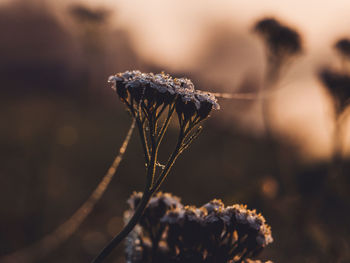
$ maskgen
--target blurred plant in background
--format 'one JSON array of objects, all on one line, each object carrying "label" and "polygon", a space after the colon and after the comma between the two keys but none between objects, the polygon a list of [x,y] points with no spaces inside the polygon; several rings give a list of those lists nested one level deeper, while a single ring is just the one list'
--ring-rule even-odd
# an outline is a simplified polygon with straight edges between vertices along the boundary
[{"label": "blurred plant in background", "polygon": [[266,82],[267,86],[275,84],[278,79],[285,68],[290,62],[296,56],[300,54],[302,50],[301,37],[297,31],[289,27],[282,24],[274,18],[265,18],[257,22],[254,29],[262,38],[264,42],[266,49],[267,67],[266,78]]},{"label": "blurred plant in background", "polygon": [[279,153],[276,144],[271,126],[271,113],[270,106],[274,96],[273,96],[277,89],[281,87],[280,82],[291,63],[302,51],[302,42],[300,34],[296,30],[284,25],[274,18],[265,18],[255,23],[254,30],[262,39],[265,47],[266,59],[266,69],[262,89],[260,92],[260,96],[262,117],[266,138],[268,145],[268,149],[273,156],[270,166],[272,175],[277,181],[279,188],[276,194],[280,194],[286,191],[288,182],[278,165],[279,161]]},{"label": "blurred plant in background", "polygon": [[344,153],[343,145],[345,144],[344,123],[345,118],[348,113],[348,108],[350,101],[350,70],[348,67],[350,60],[350,40],[346,38],[342,38],[336,42],[334,46],[341,60],[341,69],[339,70],[332,69],[328,67],[323,69],[319,72],[319,77],[322,82],[331,96],[334,104],[334,117],[333,146],[333,153],[332,166],[330,172],[330,176],[334,178],[342,175],[342,161]]}]

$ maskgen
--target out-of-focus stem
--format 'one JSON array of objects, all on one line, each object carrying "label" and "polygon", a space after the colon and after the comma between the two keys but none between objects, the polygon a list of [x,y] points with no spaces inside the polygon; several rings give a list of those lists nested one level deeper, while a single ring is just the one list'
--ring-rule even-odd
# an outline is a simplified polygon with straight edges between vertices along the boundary
[{"label": "out-of-focus stem", "polygon": [[331,168],[331,177],[334,178],[341,174],[342,170],[342,162],[343,144],[343,140],[342,121],[343,119],[341,114],[337,109],[336,114],[335,121],[335,125],[333,133],[333,150]]}]

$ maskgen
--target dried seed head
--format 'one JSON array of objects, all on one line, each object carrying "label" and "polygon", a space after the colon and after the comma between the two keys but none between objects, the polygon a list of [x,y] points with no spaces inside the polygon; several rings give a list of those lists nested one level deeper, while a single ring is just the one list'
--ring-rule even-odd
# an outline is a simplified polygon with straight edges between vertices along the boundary
[{"label": "dried seed head", "polygon": [[[162,247],[162,250],[157,252],[158,256],[162,258],[162,262],[178,262],[182,263],[189,262],[215,262],[222,263],[235,262],[260,263],[259,261],[247,260],[255,256],[266,246],[273,241],[270,227],[265,223],[265,219],[254,210],[249,210],[245,205],[236,205],[225,207],[221,200],[214,199],[200,208],[193,206],[185,206],[179,205],[179,200],[161,193],[153,200],[149,204],[150,207],[154,206],[159,208],[159,200],[165,196],[167,205],[174,208],[167,210],[160,220],[161,228],[154,224],[144,224],[140,221],[141,231],[138,236],[143,240],[139,244],[146,244],[143,248],[143,255],[148,255],[148,251],[152,251],[152,247]],[[151,232],[162,239],[156,244],[150,244],[149,240],[153,240],[151,235],[146,234]],[[147,260],[143,257],[144,262],[153,262],[151,257]]]},{"label": "dried seed head", "polygon": [[[160,224],[161,219],[166,213],[168,211],[173,209],[182,208],[182,205],[179,198],[168,193],[159,192],[151,198],[140,220],[140,225],[146,228],[153,226],[154,227]],[[127,202],[130,206],[131,212],[134,212],[142,197],[142,193],[138,192],[134,192]]]},{"label": "dried seed head", "polygon": [[254,238],[258,247],[264,247],[269,244],[273,242],[273,240],[270,227],[265,223],[265,218],[261,214],[257,214],[255,210],[249,210],[246,206],[242,205],[234,205],[226,208],[223,212],[223,219],[227,225],[229,229],[235,228],[240,235],[254,235]]},{"label": "dried seed head", "polygon": [[197,100],[199,103],[199,107],[197,107],[197,111],[199,116],[203,119],[207,117],[211,111],[212,109],[217,110],[221,109],[220,108],[220,106],[217,102],[217,100],[214,95],[208,92],[205,92],[198,90],[195,92],[195,96]]},{"label": "dried seed head", "polygon": [[149,73],[142,73],[139,71],[128,71],[111,76],[110,76],[108,81],[113,84],[112,88],[115,89],[121,100],[129,105],[133,105],[133,100],[137,103],[142,99],[148,110],[163,104],[167,105],[176,102],[176,110],[179,115],[183,115],[186,120],[197,114],[200,118],[204,119],[208,116],[212,109],[218,110],[220,107],[214,95],[194,89],[194,86],[190,79],[182,78],[173,78],[169,75],[164,73],[157,74]]},{"label": "dried seed head", "polygon": [[213,213],[217,211],[221,211],[224,207],[224,203],[219,199],[214,199],[212,200],[206,204],[202,206],[202,207],[206,209],[208,214],[209,214]]},{"label": "dried seed head", "polygon": [[[161,100],[163,96],[168,97],[165,99],[169,100],[169,95],[175,95],[177,92],[177,90],[189,89],[193,89],[193,85],[191,81],[186,79],[179,79],[181,80],[173,79],[170,75],[163,73],[158,74],[148,73],[142,73],[136,70],[132,71],[127,71],[123,73],[119,73],[113,76],[109,76],[109,82],[113,83],[113,87],[117,90],[119,97],[120,93],[127,92],[135,96],[141,96],[147,94],[147,99],[157,99],[150,97],[155,94],[155,91],[160,97]],[[141,94],[142,90],[145,90],[145,94]]]}]

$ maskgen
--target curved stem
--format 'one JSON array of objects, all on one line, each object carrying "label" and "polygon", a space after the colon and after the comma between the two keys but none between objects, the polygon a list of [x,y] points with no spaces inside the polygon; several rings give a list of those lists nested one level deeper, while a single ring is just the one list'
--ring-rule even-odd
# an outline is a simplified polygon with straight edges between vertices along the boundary
[{"label": "curved stem", "polygon": [[181,152],[178,150],[176,153],[175,151],[164,169],[162,173],[158,178],[156,182],[154,184],[151,190],[152,194],[159,190],[159,189],[161,185],[164,181],[168,174],[170,170],[170,169],[173,165]]},{"label": "curved stem", "polygon": [[342,172],[342,162],[343,142],[342,123],[342,119],[340,114],[337,114],[335,121],[335,125],[333,133],[333,152],[331,166],[331,177],[334,178],[341,174]]},{"label": "curved stem", "polygon": [[147,175],[146,184],[142,198],[134,214],[130,220],[120,233],[115,236],[110,242],[100,253],[91,263],[99,263],[103,261],[120,243],[133,229],[138,222],[142,215],[153,193],[151,190],[151,188],[155,172],[157,157],[157,149],[153,147],[152,148],[151,158],[149,166],[147,166]]},{"label": "curved stem", "polygon": [[162,127],[158,135],[157,145],[159,145],[161,142],[169,125],[171,119],[174,111],[175,109],[175,104],[171,105],[173,106],[168,106],[170,107],[169,110],[168,115],[162,126]]},{"label": "curved stem", "polygon": [[147,138],[145,132],[144,125],[138,118],[137,123],[137,124],[140,136],[142,147],[144,152],[144,156],[146,165],[147,167],[149,164],[150,158],[149,149],[147,141]]},{"label": "curved stem", "polygon": [[134,214],[128,223],[118,235],[114,237],[111,241],[101,252],[92,262],[95,263],[99,263],[103,261],[113,250],[133,229],[138,222],[143,213],[146,206],[152,194],[148,189],[147,191],[145,191],[139,204]]},{"label": "curved stem", "polygon": [[153,185],[151,191],[153,193],[157,191],[165,179],[176,160],[179,155],[181,147],[183,140],[183,136],[182,132],[180,132],[177,144],[175,149],[168,161],[164,169]]}]

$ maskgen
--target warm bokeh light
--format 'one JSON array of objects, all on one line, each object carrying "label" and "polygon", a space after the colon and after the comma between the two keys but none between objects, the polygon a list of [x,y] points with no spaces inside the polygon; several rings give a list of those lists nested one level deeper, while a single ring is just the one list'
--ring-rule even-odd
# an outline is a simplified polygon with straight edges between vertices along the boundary
[{"label": "warm bokeh light", "polygon": [[[278,103],[284,107],[275,114],[278,118],[274,121],[276,126],[281,131],[301,148],[301,153],[308,158],[326,158],[331,152],[330,139],[332,135],[332,129],[324,128],[329,126],[329,103],[325,98],[324,92],[313,76],[318,66],[333,61],[334,52],[331,48],[335,38],[350,34],[347,29],[350,19],[348,15],[350,4],[346,1],[321,2],[314,0],[306,2],[297,2],[290,0],[279,2],[270,0],[261,2],[256,0],[234,2],[227,0],[197,2],[199,1],[168,1],[154,0],[145,2],[135,1],[114,1],[106,0],[97,2],[93,0],[84,0],[87,4],[93,7],[105,7],[112,12],[112,21],[120,27],[129,30],[135,47],[141,56],[164,67],[179,71],[198,71],[198,66],[202,58],[202,53],[207,51],[208,42],[207,35],[220,29],[223,24],[228,28],[232,27],[232,34],[237,36],[231,42],[236,43],[245,38],[247,44],[257,41],[250,30],[255,19],[267,15],[276,15],[300,30],[302,34],[307,56],[293,68],[292,76],[283,83],[283,97],[279,96]],[[227,53],[240,48],[239,43],[236,48],[231,47],[232,51],[225,49],[225,54],[219,64],[210,66],[206,77],[223,80],[219,85],[226,91],[231,92],[237,90],[242,75],[252,71],[254,75],[259,75],[262,69],[254,65],[257,56],[261,56],[260,46],[250,44],[250,49],[240,58],[235,55],[231,56]],[[259,120],[254,117],[248,121],[246,116],[242,121],[247,130],[259,129]],[[65,8],[71,1],[52,3],[59,8]],[[252,114],[256,116],[258,114],[259,106]],[[298,83],[294,83],[296,74],[298,78]],[[248,65],[242,66],[243,60]],[[224,63],[225,58],[231,58]],[[252,52],[255,56],[249,57]]]}]

